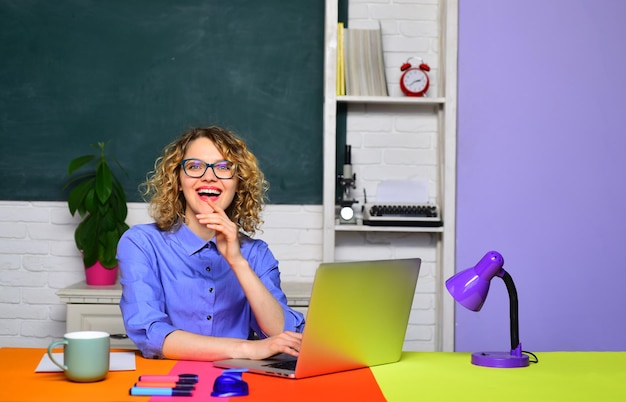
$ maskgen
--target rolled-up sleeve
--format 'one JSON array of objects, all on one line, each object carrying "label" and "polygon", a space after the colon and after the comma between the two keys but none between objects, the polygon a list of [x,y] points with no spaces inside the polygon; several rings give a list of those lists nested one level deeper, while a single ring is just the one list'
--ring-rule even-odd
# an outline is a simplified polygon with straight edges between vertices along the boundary
[{"label": "rolled-up sleeve", "polygon": [[127,334],[142,353],[143,357],[154,358],[162,358],[162,347],[165,337],[177,328],[173,326],[166,312],[164,292],[160,282],[155,256],[150,254],[152,247],[148,239],[136,231],[127,231],[118,243],[118,260],[121,274],[120,280],[123,290],[120,306]]},{"label": "rolled-up sleeve", "polygon": [[[287,298],[280,285],[280,273],[278,263],[266,243],[258,241],[252,244],[245,256],[253,269],[264,284],[274,297],[282,306],[284,318],[284,330],[299,332],[303,332],[305,323],[303,314],[290,308],[287,303]],[[258,335],[263,338],[265,336],[260,329],[256,319],[253,318],[253,328]]]}]

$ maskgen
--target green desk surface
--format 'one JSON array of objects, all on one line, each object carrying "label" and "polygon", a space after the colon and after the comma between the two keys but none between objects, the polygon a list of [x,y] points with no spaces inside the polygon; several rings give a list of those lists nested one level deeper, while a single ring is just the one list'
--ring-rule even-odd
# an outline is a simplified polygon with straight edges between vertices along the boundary
[{"label": "green desk surface", "polygon": [[400,362],[371,368],[377,382],[388,401],[494,401],[499,400],[507,402],[522,401],[626,401],[626,352],[550,352],[536,353],[540,362],[524,368],[502,369],[480,367],[471,365],[471,353],[404,352]]}]

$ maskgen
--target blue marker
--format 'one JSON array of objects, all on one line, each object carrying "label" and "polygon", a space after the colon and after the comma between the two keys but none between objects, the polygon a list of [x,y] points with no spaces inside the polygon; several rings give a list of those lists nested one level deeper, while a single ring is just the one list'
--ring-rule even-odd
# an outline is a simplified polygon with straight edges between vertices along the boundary
[{"label": "blue marker", "polygon": [[135,396],[192,396],[193,390],[188,389],[172,388],[159,388],[137,387],[133,387],[129,389],[129,394]]}]

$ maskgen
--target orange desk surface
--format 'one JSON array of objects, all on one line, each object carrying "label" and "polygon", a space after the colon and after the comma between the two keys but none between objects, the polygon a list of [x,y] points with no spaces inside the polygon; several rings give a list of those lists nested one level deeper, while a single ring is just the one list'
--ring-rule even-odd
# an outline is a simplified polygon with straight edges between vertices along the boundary
[{"label": "orange desk surface", "polygon": [[[221,374],[222,370],[216,368],[209,362],[200,362],[146,359],[136,354],[136,371],[111,371],[103,381],[91,383],[75,383],[67,381],[62,372],[48,373],[36,373],[35,370],[46,350],[27,348],[0,348],[0,402],[44,401],[49,402],[110,402],[125,401],[144,402],[181,401],[185,402],[206,401],[298,401],[332,402],[337,400],[344,401],[384,401],[385,399],[372,374],[368,368],[329,375],[297,380],[245,373],[243,378],[249,385],[250,393],[248,397],[222,398],[210,396],[215,378]],[[141,374],[179,374],[182,373],[198,373],[200,380],[192,397],[154,397],[130,396],[128,392]]]},{"label": "orange desk surface", "polygon": [[[162,402],[176,400],[185,402],[200,401],[319,401],[323,402],[342,401],[481,401],[626,401],[626,352],[550,352],[538,353],[539,363],[526,368],[510,369],[495,369],[472,366],[469,353],[404,352],[399,363],[299,380],[294,380],[244,373],[244,379],[249,383],[250,393],[249,397],[219,398],[210,396],[214,379],[222,372],[207,362],[197,362],[145,359],[137,355],[135,371],[111,371],[104,381],[84,384],[67,382],[63,373],[35,373],[35,369],[46,349],[20,348],[0,348],[0,402],[43,401],[88,402],[106,401]],[[141,374],[162,374],[192,372],[200,374],[200,381],[194,397],[141,397],[128,395],[128,390]]]}]

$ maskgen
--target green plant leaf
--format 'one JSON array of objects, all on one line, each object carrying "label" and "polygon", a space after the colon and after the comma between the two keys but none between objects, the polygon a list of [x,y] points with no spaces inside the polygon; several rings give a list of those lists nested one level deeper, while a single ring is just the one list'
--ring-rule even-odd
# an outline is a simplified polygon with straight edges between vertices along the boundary
[{"label": "green plant leaf", "polygon": [[99,260],[104,267],[109,268],[114,268],[117,264],[116,256],[117,246],[119,240],[119,236],[116,230],[113,230],[102,233],[101,240],[102,242],[99,249]]},{"label": "green plant leaf", "polygon": [[94,218],[94,215],[88,215],[78,226],[74,234],[76,246],[83,254],[83,259],[85,267],[89,267],[95,263],[98,258],[98,248],[93,246],[95,240],[97,244],[98,234],[98,224],[97,219]]},{"label": "green plant leaf", "polygon": [[129,228],[129,225],[128,225],[124,222],[120,223],[118,223],[118,227],[117,229],[119,238],[120,237],[124,234],[125,230],[126,232]]},{"label": "green plant leaf", "polygon": [[100,217],[100,230],[103,232],[107,232],[111,231],[115,229],[117,225],[117,221],[115,213],[115,209],[108,205],[104,207],[99,211]]},{"label": "green plant leaf", "polygon": [[114,176],[113,177],[113,190],[117,195],[119,197],[119,201],[125,203],[126,203],[126,196],[125,191],[122,185],[118,179]]},{"label": "green plant leaf", "polygon": [[127,178],[128,177],[128,173],[127,172],[120,162],[117,159],[113,158],[112,159],[119,168],[124,174]]},{"label": "green plant leaf", "polygon": [[74,176],[69,179],[64,187],[64,189],[72,188],[81,183],[92,178],[95,178],[95,172],[87,172],[80,175],[78,175]]},{"label": "green plant leaf", "polygon": [[123,192],[115,191],[112,195],[113,201],[111,204],[116,221],[120,222],[124,222],[126,220],[128,212],[127,204]]},{"label": "green plant leaf", "polygon": [[96,248],[90,249],[92,248],[87,248],[83,253],[83,263],[86,269],[94,265],[98,260],[98,249]]},{"label": "green plant leaf", "polygon": [[92,189],[95,178],[91,178],[82,182],[78,184],[72,189],[68,195],[68,206],[71,214],[74,215],[78,211],[80,216],[84,216],[85,209],[81,207],[85,204],[85,199],[90,190]]},{"label": "green plant leaf", "polygon": [[99,200],[103,205],[107,202],[113,190],[113,176],[111,171],[106,162],[102,161],[98,164],[96,175],[96,193]]},{"label": "green plant leaf", "polygon": [[97,157],[94,155],[83,155],[85,156],[78,157],[70,161],[68,168],[68,175],[70,175],[77,170],[88,163],[95,159]]},{"label": "green plant leaf", "polygon": [[[93,214],[97,213],[98,209],[98,203],[96,199],[96,191],[92,184],[92,186],[88,190],[83,200],[83,204],[81,205],[82,211],[81,216],[84,216],[88,212],[89,214]],[[81,212],[81,210],[78,211]]]}]

